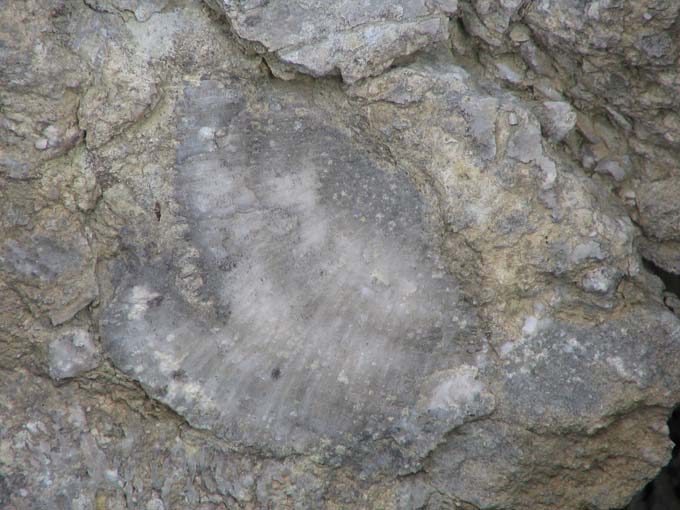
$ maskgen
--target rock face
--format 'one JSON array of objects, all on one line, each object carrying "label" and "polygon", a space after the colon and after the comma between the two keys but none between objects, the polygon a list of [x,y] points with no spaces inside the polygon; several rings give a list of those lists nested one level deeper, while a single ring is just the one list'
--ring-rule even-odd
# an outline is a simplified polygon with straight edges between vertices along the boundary
[{"label": "rock face", "polygon": [[0,382],[0,508],[227,508],[562,509],[661,508],[674,503],[677,458],[649,483],[670,458],[671,439],[677,442],[677,391],[680,375],[678,152],[678,6],[652,0],[626,5],[614,2],[428,1],[164,1],[12,2],[0,15],[0,91],[3,107],[0,122]]},{"label": "rock face", "polygon": [[8,281],[12,282],[16,289],[29,299],[33,309],[47,314],[53,324],[58,325],[67,321],[96,298],[98,293],[94,272],[94,258],[81,226],[76,222],[71,222],[64,209],[56,208],[43,211],[32,218],[35,224],[32,232],[21,231],[17,236],[7,237],[0,249],[0,261]]}]

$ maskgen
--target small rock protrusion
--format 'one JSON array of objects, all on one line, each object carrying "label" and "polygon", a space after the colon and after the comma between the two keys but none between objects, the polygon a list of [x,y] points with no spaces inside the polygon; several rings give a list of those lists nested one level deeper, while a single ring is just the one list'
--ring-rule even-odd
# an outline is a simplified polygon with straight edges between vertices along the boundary
[{"label": "small rock protrusion", "polygon": [[544,132],[553,140],[557,142],[561,141],[572,131],[576,124],[577,116],[572,106],[568,102],[562,101],[544,101],[540,114],[540,119]]},{"label": "small rock protrusion", "polygon": [[630,166],[630,162],[628,158],[606,158],[601,161],[595,166],[594,171],[597,173],[609,175],[617,181],[621,181],[625,179],[629,172]]},{"label": "small rock protrusion", "polygon": [[529,29],[526,25],[518,24],[513,26],[511,30],[509,35],[511,40],[516,43],[520,43],[528,41],[531,39],[531,34]]},{"label": "small rock protrusion", "polygon": [[457,14],[456,13],[458,10],[458,0],[435,0],[434,4],[443,12],[449,15]]},{"label": "small rock protrusion", "polygon": [[610,267],[599,267],[586,273],[583,277],[581,283],[581,287],[588,293],[606,294],[612,291],[617,287],[622,275],[621,275],[620,271]]},{"label": "small rock protrusion", "polygon": [[38,150],[45,150],[48,148],[49,142],[46,138],[41,138],[37,140],[36,140],[34,144],[34,147]]},{"label": "small rock protrusion", "polygon": [[100,359],[99,352],[93,341],[92,336],[89,332],[83,329],[73,329],[50,343],[48,354],[49,374],[51,378],[57,381],[78,376],[79,375],[95,368],[99,365]]},{"label": "small rock protrusion", "polygon": [[157,497],[153,497],[152,499],[147,502],[146,507],[145,505],[146,510],[165,510],[165,506],[162,500]]},{"label": "small rock protrusion", "polygon": [[674,314],[680,316],[680,298],[675,294],[671,292],[664,292],[663,296],[663,300],[666,307],[670,309]]}]

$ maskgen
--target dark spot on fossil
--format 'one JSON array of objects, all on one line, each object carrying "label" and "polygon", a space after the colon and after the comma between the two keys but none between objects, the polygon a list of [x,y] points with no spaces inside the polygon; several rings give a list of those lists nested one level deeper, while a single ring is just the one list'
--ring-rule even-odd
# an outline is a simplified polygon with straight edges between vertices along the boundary
[{"label": "dark spot on fossil", "polygon": [[177,381],[183,381],[187,380],[187,376],[186,372],[182,369],[179,369],[172,372],[172,378]]},{"label": "dark spot on fossil", "polygon": [[281,377],[281,370],[277,367],[271,371],[271,375],[272,379],[277,380]]},{"label": "dark spot on fossil", "polygon": [[164,298],[165,297],[161,295],[154,298],[148,301],[148,305],[153,308],[157,307],[163,302]]},{"label": "dark spot on fossil", "polygon": [[218,264],[218,268],[222,271],[227,272],[234,270],[237,266],[237,260],[231,256],[227,256]]},{"label": "dark spot on fossil", "polygon": [[157,201],[156,200],[154,207],[154,213],[158,222],[161,218],[161,206],[159,202]]},{"label": "dark spot on fossil", "polygon": [[66,12],[66,6],[64,2],[59,2],[56,7],[51,10],[49,16],[53,18],[55,18],[63,16]]},{"label": "dark spot on fossil", "polygon": [[216,306],[215,312],[216,318],[224,324],[228,322],[232,315],[232,311],[230,303],[226,303]]}]

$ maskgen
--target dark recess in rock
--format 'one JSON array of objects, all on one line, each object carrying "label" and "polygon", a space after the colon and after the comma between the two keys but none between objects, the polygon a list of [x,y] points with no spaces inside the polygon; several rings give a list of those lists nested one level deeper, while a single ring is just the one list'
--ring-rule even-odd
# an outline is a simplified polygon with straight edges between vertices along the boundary
[{"label": "dark recess in rock", "polygon": [[668,421],[669,435],[674,444],[672,456],[667,466],[663,468],[655,479],[647,484],[633,500],[627,510],[680,510],[680,404],[673,411]]},{"label": "dark recess in rock", "polygon": [[660,278],[664,284],[666,291],[674,294],[680,298],[680,275],[664,270],[648,259],[643,259],[643,264],[646,269]]},{"label": "dark recess in rock", "polygon": [[0,473],[0,508],[4,508],[4,505],[9,502],[10,493],[9,488],[6,481],[4,476]]},{"label": "dark recess in rock", "polygon": [[643,258],[643,264],[646,269],[656,275],[662,282],[665,288],[663,295],[663,301],[666,307],[677,315],[680,314],[680,275],[666,270],[658,266],[653,262],[647,259]]}]

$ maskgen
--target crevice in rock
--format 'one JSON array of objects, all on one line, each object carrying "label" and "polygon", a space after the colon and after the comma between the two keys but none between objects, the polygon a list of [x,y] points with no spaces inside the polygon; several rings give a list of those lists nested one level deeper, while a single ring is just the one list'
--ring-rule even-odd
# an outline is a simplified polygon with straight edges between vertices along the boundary
[{"label": "crevice in rock", "polygon": [[664,301],[667,307],[676,313],[680,313],[680,275],[666,270],[660,267],[650,260],[642,257],[643,266],[662,280],[665,288]]},{"label": "crevice in rock", "polygon": [[[633,499],[626,510],[680,510],[680,404],[678,404],[672,412],[667,422],[670,438],[674,444],[671,458],[667,466],[662,469],[654,480],[650,481]],[[676,274],[676,278],[680,279]]]},{"label": "crevice in rock", "polygon": [[665,285],[666,291],[674,293],[676,296],[680,297],[680,275],[666,270],[658,266],[651,260],[643,258],[643,264],[645,268],[653,273],[661,279]]}]

